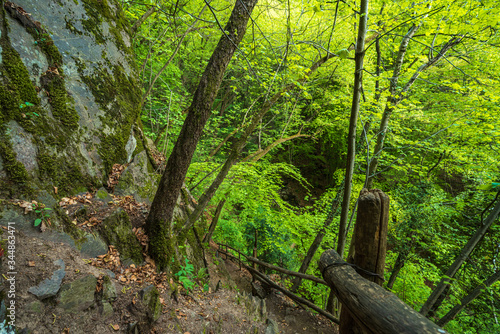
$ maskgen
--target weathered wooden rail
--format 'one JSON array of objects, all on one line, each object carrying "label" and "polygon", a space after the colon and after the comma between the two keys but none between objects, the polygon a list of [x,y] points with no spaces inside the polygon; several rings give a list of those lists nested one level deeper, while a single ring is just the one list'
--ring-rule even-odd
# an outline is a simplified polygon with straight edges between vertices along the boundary
[{"label": "weathered wooden rail", "polygon": [[351,266],[347,266],[335,250],[328,250],[322,254],[319,265],[325,280],[334,291],[344,307],[348,309],[350,314],[363,330],[355,333],[392,334],[442,334],[447,332],[420,314],[402,301],[394,294],[386,290],[382,287],[362,277]]},{"label": "weathered wooden rail", "polygon": [[323,277],[342,304],[339,330],[341,334],[352,333],[402,334],[447,333],[444,330],[420,314],[402,301],[394,294],[386,290],[382,286],[384,274],[389,206],[389,197],[379,189],[368,190],[364,189],[360,195],[359,204],[351,250],[348,259],[349,263],[342,260],[338,253],[333,250],[326,251],[321,256],[319,265]]},{"label": "weathered wooden rail", "polygon": [[[242,262],[241,257],[243,257],[250,262],[278,271],[291,276],[296,276],[322,284],[327,285],[325,281],[314,276],[295,272],[263,262],[253,257],[245,255],[238,250],[226,244],[218,243],[219,247],[219,252],[238,262],[241,268],[243,267],[251,273],[253,277],[268,286],[281,292],[296,302],[306,306],[317,312],[338,325],[339,319],[334,316],[330,313],[322,309],[311,302],[291,292],[276,284],[264,274],[252,267]],[[238,257],[228,252],[228,249],[235,251],[238,255]]]},{"label": "weathered wooden rail", "polygon": [[[246,255],[226,244],[219,244],[219,251],[238,261],[240,265],[252,273],[253,277],[264,284],[280,291],[295,301],[311,308],[339,325],[340,334],[442,334],[447,332],[413,309],[402,301],[394,294],[386,290],[382,286],[385,263],[389,201],[388,196],[378,189],[370,190],[363,189],[359,199],[359,205],[352,245],[348,259],[352,263],[345,262],[334,249],[326,251],[321,256],[319,266],[324,280],[313,276],[292,271],[266,263],[254,257]],[[256,270],[255,264],[289,275],[306,279],[329,286],[342,304],[340,320],[321,308],[272,282],[267,276]],[[252,263],[254,267],[242,263],[242,257],[247,261]],[[229,250],[237,252],[238,257],[230,254]]]}]

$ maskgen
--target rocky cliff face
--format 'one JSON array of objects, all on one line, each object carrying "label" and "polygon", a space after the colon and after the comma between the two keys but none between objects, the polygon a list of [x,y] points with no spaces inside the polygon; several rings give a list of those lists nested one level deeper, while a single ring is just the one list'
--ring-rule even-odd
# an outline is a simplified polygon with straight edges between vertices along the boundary
[{"label": "rocky cliff face", "polygon": [[0,24],[0,197],[30,197],[41,189],[52,193],[56,186],[59,195],[72,194],[91,188],[98,188],[104,183],[113,164],[129,162],[144,149],[135,125],[139,112],[141,92],[136,77],[128,28],[116,0],[16,0],[12,2],[1,0]]}]

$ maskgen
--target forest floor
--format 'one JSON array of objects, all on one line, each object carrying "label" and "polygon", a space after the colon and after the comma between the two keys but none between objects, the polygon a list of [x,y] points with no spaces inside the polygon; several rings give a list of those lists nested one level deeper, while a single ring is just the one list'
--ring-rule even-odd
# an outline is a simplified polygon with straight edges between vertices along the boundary
[{"label": "forest floor", "polygon": [[[213,242],[205,252],[208,265],[209,280],[203,289],[203,282],[193,279],[196,286],[189,292],[166,275],[157,274],[152,262],[148,257],[143,265],[125,267],[120,262],[116,250],[111,248],[107,254],[94,259],[86,259],[75,249],[64,243],[57,243],[26,235],[21,230],[17,234],[16,262],[19,270],[16,279],[16,324],[19,329],[28,328],[31,333],[106,333],[129,332],[130,325],[138,320],[131,307],[135,303],[140,291],[150,284],[155,285],[160,293],[160,301],[163,307],[161,316],[151,327],[150,333],[179,333],[183,334],[214,333],[271,333],[268,319],[274,320],[282,334],[311,333],[338,333],[337,326],[321,316],[313,314],[277,291],[273,291],[265,300],[266,306],[264,314],[250,310],[252,302],[251,291],[251,276],[245,269],[241,270],[237,264],[217,256],[217,247]],[[96,302],[85,309],[71,306],[71,311],[60,307],[60,297],[51,297],[40,302],[28,289],[51,277],[55,270],[60,268],[53,262],[60,259],[64,260],[66,273],[62,285],[92,275],[97,278],[97,293],[103,275],[109,275],[116,288],[117,294],[116,300],[112,303],[113,311],[104,316],[102,304]],[[76,212],[84,203],[91,208],[85,224],[76,222],[80,228],[90,231],[99,224],[109,211],[109,206],[104,206],[89,194],[83,200],[76,198],[66,204],[69,213]],[[144,222],[145,205],[128,198],[113,197],[115,202],[127,210],[139,240],[144,238],[141,227]],[[7,273],[7,263],[3,260],[1,273]]]}]

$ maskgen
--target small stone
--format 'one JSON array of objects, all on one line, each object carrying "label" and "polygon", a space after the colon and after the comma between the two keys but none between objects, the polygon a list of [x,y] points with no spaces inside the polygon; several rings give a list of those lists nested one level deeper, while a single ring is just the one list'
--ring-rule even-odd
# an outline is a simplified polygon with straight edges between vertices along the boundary
[{"label": "small stone", "polygon": [[109,194],[104,187],[102,187],[96,192],[95,197],[95,198],[104,203],[107,203],[113,200]]},{"label": "small stone", "polygon": [[117,278],[116,277],[115,273],[108,269],[106,269],[106,272],[109,277],[113,279]]},{"label": "small stone", "polygon": [[36,300],[26,305],[26,310],[29,312],[41,314],[43,310],[43,303],[40,301]]},{"label": "small stone", "polygon": [[148,310],[150,313],[153,320],[154,321],[158,320],[161,314],[162,308],[161,303],[159,299],[159,295],[158,291],[155,286],[151,285],[145,288],[138,293],[141,298],[143,303],[148,306]]},{"label": "small stone", "polygon": [[103,302],[103,307],[102,316],[104,319],[108,318],[112,316],[114,311],[113,308],[110,303],[106,302]]},{"label": "small stone", "polygon": [[115,301],[117,297],[117,293],[115,284],[111,280],[109,276],[104,276],[103,283],[103,293],[102,300],[106,302],[113,302]]},{"label": "small stone", "polygon": [[61,287],[62,280],[65,276],[65,265],[63,259],[55,260],[54,264],[59,266],[62,268],[55,271],[50,279],[46,279],[37,286],[29,288],[28,291],[33,294],[39,299],[42,300],[51,297],[55,296],[57,294]]},{"label": "small stone", "polygon": [[131,262],[137,265],[141,264],[144,260],[142,254],[142,248],[136,236],[132,230],[132,226],[127,212],[120,208],[118,208],[110,213],[100,226],[99,232],[109,245],[115,245],[120,254],[120,258],[124,265]]},{"label": "small stone", "polygon": [[278,323],[274,320],[268,318],[266,321],[267,326],[265,332],[265,334],[279,334],[279,330]]}]

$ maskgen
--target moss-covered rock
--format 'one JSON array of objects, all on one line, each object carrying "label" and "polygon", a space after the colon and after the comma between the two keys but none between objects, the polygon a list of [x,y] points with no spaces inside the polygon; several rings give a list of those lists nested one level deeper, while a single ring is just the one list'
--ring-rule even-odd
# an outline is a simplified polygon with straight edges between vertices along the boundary
[{"label": "moss-covered rock", "polygon": [[119,251],[121,260],[126,264],[130,260],[136,264],[141,264],[144,260],[142,256],[142,249],[138,240],[132,230],[132,227],[127,213],[123,209],[118,208],[109,215],[103,222],[100,228],[100,233],[109,245],[114,245],[117,249]]},{"label": "moss-covered rock", "polygon": [[58,300],[58,307],[68,313],[79,313],[86,310],[95,305],[95,290],[97,283],[97,279],[91,274],[70,283],[64,284],[61,288],[60,294]]},{"label": "moss-covered rock", "polygon": [[57,187],[59,196],[72,195],[84,189],[99,188],[104,185],[113,163],[127,163],[144,147],[136,143],[133,127],[140,112],[140,87],[135,80],[136,76],[127,22],[123,17],[118,0],[62,0],[48,3],[42,0],[17,0],[13,6],[20,6],[28,15],[20,15],[14,7],[7,10],[2,6],[0,13],[0,183],[3,195],[29,198],[35,192],[43,189],[50,191]]},{"label": "moss-covered rock", "polygon": [[115,187],[115,194],[124,196],[131,195],[138,201],[151,203],[153,200],[158,186],[158,182],[160,178],[159,174],[150,173],[151,166],[145,150],[136,155],[134,159],[125,170],[122,174],[118,183]]}]

